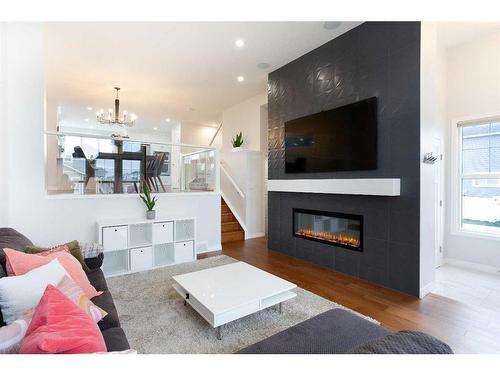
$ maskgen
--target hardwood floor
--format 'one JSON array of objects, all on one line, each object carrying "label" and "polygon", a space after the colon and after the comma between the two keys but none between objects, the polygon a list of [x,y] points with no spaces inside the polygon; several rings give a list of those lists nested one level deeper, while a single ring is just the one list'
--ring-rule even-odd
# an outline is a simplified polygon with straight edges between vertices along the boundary
[{"label": "hardwood floor", "polygon": [[458,302],[438,295],[431,294],[421,299],[379,286],[275,252],[268,250],[265,237],[251,240],[231,242],[223,245],[222,253],[260,268],[295,283],[300,287],[378,320],[385,327],[394,331],[405,330],[419,330],[433,335],[449,344],[456,353],[500,353],[500,316],[493,311]]}]

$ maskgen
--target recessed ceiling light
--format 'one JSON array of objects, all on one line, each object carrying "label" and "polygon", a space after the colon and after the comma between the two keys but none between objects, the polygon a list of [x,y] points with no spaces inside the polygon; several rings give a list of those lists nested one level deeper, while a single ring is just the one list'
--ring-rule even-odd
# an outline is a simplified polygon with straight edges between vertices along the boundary
[{"label": "recessed ceiling light", "polygon": [[324,22],[323,27],[328,30],[332,30],[338,28],[341,24],[341,22],[331,21],[326,21],[328,22]]},{"label": "recessed ceiling light", "polygon": [[87,118],[84,119],[85,122],[89,122],[89,119]]},{"label": "recessed ceiling light", "polygon": [[244,82],[245,78],[242,76],[238,76],[237,79],[238,82]]},{"label": "recessed ceiling light", "polygon": [[170,122],[172,120],[170,118],[166,118],[165,120],[166,122]]},{"label": "recessed ceiling light", "polygon": [[242,39],[240,38],[235,41],[235,43],[236,47],[241,48],[243,48],[245,45],[245,41]]},{"label": "recessed ceiling light", "polygon": [[158,130],[158,128],[156,127],[154,127],[153,130]]},{"label": "recessed ceiling light", "polygon": [[94,109],[92,107],[88,106],[87,109],[88,111],[92,111]]},{"label": "recessed ceiling light", "polygon": [[269,68],[270,65],[268,64],[270,63],[262,62],[260,63],[259,63],[255,66],[257,66],[257,68],[261,69],[265,69]]},{"label": "recessed ceiling light", "polygon": [[218,127],[218,124],[217,123],[213,123],[212,126],[213,127]]}]

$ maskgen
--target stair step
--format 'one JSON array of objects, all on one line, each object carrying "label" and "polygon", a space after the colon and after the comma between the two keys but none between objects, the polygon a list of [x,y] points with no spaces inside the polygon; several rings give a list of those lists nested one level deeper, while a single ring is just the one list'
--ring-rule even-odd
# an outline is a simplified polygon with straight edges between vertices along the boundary
[{"label": "stair step", "polygon": [[223,199],[221,199],[221,242],[224,243],[228,242],[244,240],[244,232],[241,226],[233,214],[229,207]]},{"label": "stair step", "polygon": [[226,223],[236,221],[236,220],[233,214],[231,213],[224,213],[222,214],[221,215],[221,221],[222,223]]},{"label": "stair step", "polygon": [[235,241],[244,240],[244,232],[242,231],[233,231],[231,232],[223,232],[221,235],[221,242],[224,243]]},{"label": "stair step", "polygon": [[222,223],[221,228],[222,233],[227,232],[237,231],[241,231],[242,229],[237,221],[234,221],[230,222]]}]

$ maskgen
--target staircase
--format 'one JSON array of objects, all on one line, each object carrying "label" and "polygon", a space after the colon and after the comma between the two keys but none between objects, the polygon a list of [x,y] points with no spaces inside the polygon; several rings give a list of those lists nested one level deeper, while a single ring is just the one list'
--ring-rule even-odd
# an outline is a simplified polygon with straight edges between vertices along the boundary
[{"label": "staircase", "polygon": [[222,197],[221,200],[221,242],[224,243],[232,242],[233,241],[244,240],[244,231],[239,223]]}]

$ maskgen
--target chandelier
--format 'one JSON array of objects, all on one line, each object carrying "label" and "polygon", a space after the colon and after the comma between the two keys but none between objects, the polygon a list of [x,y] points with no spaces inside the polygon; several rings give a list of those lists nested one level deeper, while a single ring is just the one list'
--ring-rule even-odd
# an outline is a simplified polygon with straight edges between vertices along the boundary
[{"label": "chandelier", "polygon": [[107,113],[102,109],[96,113],[97,119],[102,124],[125,126],[134,126],[137,116],[133,113],[129,115],[127,111],[123,111],[120,115],[120,102],[118,97],[120,88],[118,87],[113,87],[116,91],[116,96],[114,106],[114,111],[111,107]]}]

